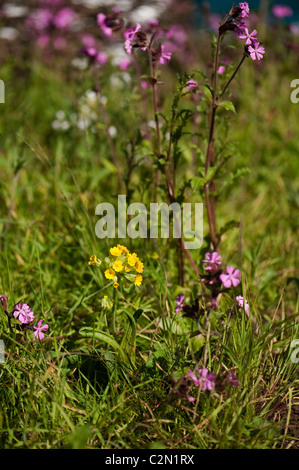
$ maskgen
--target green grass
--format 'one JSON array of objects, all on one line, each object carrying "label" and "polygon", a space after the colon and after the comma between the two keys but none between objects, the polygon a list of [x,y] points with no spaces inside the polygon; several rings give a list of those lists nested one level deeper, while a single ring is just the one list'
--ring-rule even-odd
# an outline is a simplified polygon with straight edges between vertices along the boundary
[{"label": "green grass", "polygon": [[[194,349],[189,337],[195,329],[194,323],[174,315],[175,298],[183,289],[178,283],[176,243],[157,240],[121,240],[145,262],[142,287],[132,287],[115,299],[114,313],[102,309],[103,295],[113,296],[113,288],[98,269],[87,264],[92,253],[103,259],[116,240],[98,240],[95,234],[95,205],[105,201],[115,204],[117,194],[127,194],[130,201],[151,202],[152,165],[150,143],[139,135],[143,112],[137,92],[132,93],[133,83],[112,89],[108,76],[116,71],[111,68],[101,79],[102,94],[108,98],[106,108],[109,124],[116,126],[118,133],[114,143],[123,177],[122,193],[118,193],[116,172],[101,112],[95,133],[72,130],[65,133],[52,131],[51,124],[59,108],[72,114],[81,95],[93,87],[91,74],[74,75],[70,86],[59,63],[53,72],[36,60],[30,69],[23,63],[26,75],[17,76],[13,59],[2,70],[2,78],[8,83],[6,102],[1,108],[0,195],[0,293],[8,294],[10,307],[22,300],[30,305],[38,318],[44,318],[49,327],[45,342],[32,341],[32,332],[9,331],[7,318],[1,312],[0,337],[5,341],[6,359],[0,366],[0,448],[95,448],[109,449],[158,448],[195,449],[218,448],[278,448],[298,445],[298,438],[291,433],[290,423],[294,407],[298,406],[298,365],[291,362],[291,341],[299,337],[298,314],[298,256],[296,212],[298,208],[298,105],[290,103],[290,81],[294,79],[295,57],[291,54],[281,63],[271,53],[258,70],[248,61],[241,70],[231,95],[238,115],[227,112],[219,122],[219,138],[224,146],[234,145],[227,169],[229,175],[242,165],[251,171],[223,190],[218,207],[219,228],[232,220],[241,221],[241,230],[233,229],[225,233],[220,249],[225,264],[237,265],[243,273],[243,287],[222,296],[219,311],[210,318],[212,330],[220,332],[220,337],[212,336]],[[195,404],[173,395],[173,381],[202,362],[205,356],[207,367],[215,373],[233,368],[242,386],[229,388],[222,394],[199,393]],[[187,175],[191,178],[190,134],[181,138],[182,157],[178,172],[179,186]],[[186,258],[186,295],[191,301],[200,289],[195,275]],[[244,313],[232,308],[234,296],[242,292],[249,300],[253,323]],[[204,118],[200,125],[199,158],[206,145]],[[192,254],[198,266],[208,248],[207,237],[203,247]],[[170,112],[171,99],[166,95],[163,110],[166,115]],[[176,78],[171,76],[162,91],[173,89]],[[189,188],[186,194],[194,201],[202,199]],[[111,337],[112,319],[114,314],[116,333]],[[190,107],[190,101],[185,97],[182,106]],[[142,314],[133,317],[138,308]],[[161,180],[160,197],[164,194]]]}]

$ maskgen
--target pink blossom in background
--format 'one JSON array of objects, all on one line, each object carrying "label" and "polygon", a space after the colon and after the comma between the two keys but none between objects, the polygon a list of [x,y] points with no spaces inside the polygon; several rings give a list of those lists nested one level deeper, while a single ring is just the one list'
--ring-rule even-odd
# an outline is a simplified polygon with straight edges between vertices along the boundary
[{"label": "pink blossom in background", "polygon": [[220,15],[212,13],[213,14],[209,15],[209,24],[212,30],[216,32],[218,29],[222,19]]},{"label": "pink blossom in background", "polygon": [[240,284],[241,272],[237,269],[236,269],[232,266],[228,266],[226,272],[226,274],[221,274],[219,277],[225,288],[230,288],[231,286],[235,287]]},{"label": "pink blossom in background", "polygon": [[110,38],[112,36],[113,32],[114,31],[118,30],[122,27],[123,23],[123,19],[119,17],[121,11],[117,8],[116,7],[112,9],[112,13],[108,15],[102,14],[104,13],[99,13],[97,16],[97,23],[100,27],[104,35]]},{"label": "pink blossom in background", "polygon": [[53,45],[54,49],[58,50],[62,50],[62,49],[66,48],[67,44],[67,42],[65,38],[61,36],[58,37],[53,40]]},{"label": "pink blossom in background", "polygon": [[293,24],[290,24],[290,32],[293,34],[291,35],[298,36],[299,34],[299,25],[295,23],[291,23]]},{"label": "pink blossom in background", "polygon": [[33,311],[31,309],[26,303],[22,304],[20,303],[15,306],[15,310],[13,314],[13,316],[19,320],[21,324],[27,324],[32,321],[33,321],[34,317]]},{"label": "pink blossom in background", "polygon": [[58,12],[55,17],[54,21],[54,25],[59,29],[68,29],[74,22],[77,18],[77,16],[75,12],[70,8],[64,8]]},{"label": "pink blossom in background", "polygon": [[83,35],[81,40],[84,47],[85,46],[86,48],[95,47],[96,43],[96,39],[91,35],[90,34],[87,34]]},{"label": "pink blossom in background", "polygon": [[226,71],[226,67],[222,65],[220,66],[219,67],[217,71],[217,73],[221,75]]},{"label": "pink blossom in background", "polygon": [[101,28],[103,33],[108,37],[111,37],[112,35],[112,29],[108,24],[107,17],[105,14],[101,13],[100,12],[97,16],[97,23],[100,27]]},{"label": "pink blossom in background", "polygon": [[141,80],[140,83],[142,89],[145,90],[149,88],[150,86],[150,84],[145,80]]},{"label": "pink blossom in background", "polygon": [[282,19],[284,18],[293,16],[293,12],[292,8],[286,5],[276,4],[278,5],[274,5],[272,9],[272,14],[276,17]]},{"label": "pink blossom in background", "polygon": [[40,34],[42,35],[38,36],[37,41],[36,40],[38,46],[42,48],[47,47],[50,41],[50,36],[47,34]]},{"label": "pink blossom in background", "polygon": [[84,49],[83,48],[83,53],[84,53],[90,58],[92,62],[96,62],[100,65],[103,65],[107,63],[108,59],[108,57],[106,53],[104,52],[98,52],[98,50],[94,47],[89,47]]},{"label": "pink blossom in background", "polygon": [[39,9],[27,18],[26,22],[29,27],[34,29],[38,31],[42,31],[50,27],[53,21],[53,15],[51,11],[47,9]]},{"label": "pink blossom in background", "polygon": [[161,53],[159,59],[159,63],[162,65],[167,64],[171,59],[172,53],[168,51],[167,53],[164,45],[161,45]]},{"label": "pink blossom in background", "polygon": [[33,326],[33,328],[37,331],[34,331],[33,336],[41,340],[45,337],[44,336],[43,332],[48,330],[48,327],[50,327],[46,324],[42,326],[42,324],[43,320],[39,320],[37,325],[38,325],[37,327]]},{"label": "pink blossom in background", "polygon": [[263,54],[265,53],[265,49],[263,45],[262,47],[259,42],[255,42],[252,46],[249,46],[248,50],[253,61],[254,60],[259,60],[263,59]]},{"label": "pink blossom in background", "polygon": [[107,62],[108,58],[107,54],[103,52],[99,52],[98,54],[97,52],[96,58],[96,62],[101,65],[105,65]]},{"label": "pink blossom in background", "polygon": [[176,44],[179,46],[183,46],[187,39],[187,34],[184,28],[180,25],[173,25],[168,31],[166,34],[166,38],[171,40]]},{"label": "pink blossom in background", "polygon": [[191,396],[189,396],[188,399],[189,402],[195,402],[195,398]]},{"label": "pink blossom in background", "polygon": [[121,71],[123,71],[128,70],[128,69],[131,65],[131,60],[128,58],[126,58],[122,60],[119,65]]},{"label": "pink blossom in background", "polygon": [[[236,299],[237,302],[239,307],[245,310],[246,313],[249,313],[249,308],[248,301],[241,296],[237,296]],[[245,303],[245,307],[244,305]]]},{"label": "pink blossom in background", "polygon": [[198,82],[196,80],[192,79],[190,79],[186,84],[186,88],[189,90],[194,90],[198,88]]}]

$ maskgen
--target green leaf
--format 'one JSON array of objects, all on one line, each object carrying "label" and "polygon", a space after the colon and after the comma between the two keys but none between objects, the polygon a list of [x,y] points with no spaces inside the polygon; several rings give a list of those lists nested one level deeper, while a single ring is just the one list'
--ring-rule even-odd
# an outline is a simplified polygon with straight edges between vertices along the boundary
[{"label": "green leaf", "polygon": [[239,228],[240,224],[239,222],[235,220],[232,220],[228,222],[220,229],[219,234],[220,237],[228,231],[234,228]]},{"label": "green leaf", "polygon": [[213,96],[213,92],[212,88],[208,85],[200,85],[199,88],[201,88],[203,91],[206,97],[211,100]]},{"label": "green leaf", "polygon": [[79,330],[79,334],[84,337],[89,338],[93,338],[97,340],[105,343],[112,347],[118,354],[120,360],[124,362],[128,362],[128,358],[123,349],[112,336],[107,333],[101,331],[95,330],[92,328],[88,327],[84,327]]},{"label": "green leaf", "polygon": [[217,106],[224,107],[226,110],[231,111],[235,114],[236,114],[235,106],[234,105],[231,101],[227,100],[223,101],[221,101],[217,104],[219,105]]},{"label": "green leaf", "polygon": [[205,342],[205,338],[203,334],[201,333],[194,336],[189,339],[189,345],[191,352],[195,354],[197,352],[204,346]]},{"label": "green leaf", "polygon": [[191,180],[191,186],[193,190],[197,191],[210,181],[215,175],[218,169],[217,167],[210,167],[209,169],[206,177],[193,177]]}]

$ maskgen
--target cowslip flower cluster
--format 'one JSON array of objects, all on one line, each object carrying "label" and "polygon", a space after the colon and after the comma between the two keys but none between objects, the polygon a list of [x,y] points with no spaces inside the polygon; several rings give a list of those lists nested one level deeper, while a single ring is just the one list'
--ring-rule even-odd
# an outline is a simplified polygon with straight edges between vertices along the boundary
[{"label": "cowslip flower cluster", "polygon": [[42,319],[39,320],[36,327],[33,323],[35,316],[32,310],[28,304],[20,302],[18,304],[14,305],[11,311],[8,311],[7,305],[8,297],[4,295],[0,295],[0,302],[2,306],[5,313],[9,319],[14,318],[19,321],[21,325],[21,329],[29,329],[33,330],[33,337],[42,340],[44,337],[44,332],[48,330],[49,326],[46,324],[42,325],[43,321]]},{"label": "cowslip flower cluster", "polygon": [[120,282],[124,282],[127,286],[127,282],[133,283],[136,286],[140,286],[143,280],[142,274],[144,270],[144,265],[140,260],[136,253],[130,253],[127,247],[119,244],[109,249],[109,256],[102,261],[93,254],[90,258],[89,265],[96,265],[104,270],[104,275],[106,279],[113,281],[113,287],[118,289]]}]

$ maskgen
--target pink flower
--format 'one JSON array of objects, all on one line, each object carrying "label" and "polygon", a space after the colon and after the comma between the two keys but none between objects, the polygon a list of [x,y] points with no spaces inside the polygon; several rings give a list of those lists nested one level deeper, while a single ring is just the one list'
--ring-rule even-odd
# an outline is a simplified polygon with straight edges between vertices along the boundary
[{"label": "pink flower", "polygon": [[201,261],[208,264],[209,265],[205,266],[206,271],[217,271],[219,265],[221,265],[222,261],[221,262],[221,257],[218,252],[215,252],[211,253],[206,253],[205,255],[205,259]]},{"label": "pink flower", "polygon": [[286,17],[290,17],[293,16],[293,12],[292,8],[286,5],[277,4],[272,8],[272,12],[274,16],[281,19]]},{"label": "pink flower", "polygon": [[121,12],[118,8],[112,8],[112,13],[106,16],[105,14],[101,13],[100,12],[97,16],[97,22],[100,27],[101,28],[104,35],[110,38],[112,35],[113,31],[119,30],[122,26],[123,25],[123,21],[119,16]]},{"label": "pink flower", "polygon": [[130,55],[132,54],[133,44],[134,39],[135,41],[136,35],[140,32],[141,28],[141,26],[138,22],[135,27],[130,28],[124,32],[125,42],[125,48],[126,52]]},{"label": "pink flower", "polygon": [[104,52],[98,52],[96,48],[94,47],[89,47],[84,49],[83,50],[83,51],[89,58],[92,63],[96,62],[101,65],[103,65],[107,63],[108,57],[106,53]]},{"label": "pink flower", "polygon": [[161,51],[159,59],[159,63],[162,65],[163,65],[169,62],[171,58],[172,54],[171,52],[166,52],[165,50],[165,46],[163,45],[161,45]]},{"label": "pink flower", "polygon": [[215,31],[215,32],[219,30],[218,29],[222,19],[220,15],[215,13],[211,13],[213,14],[210,14],[208,19],[211,29]]},{"label": "pink flower", "polygon": [[54,48],[58,50],[64,49],[67,45],[67,41],[66,40],[63,36],[56,37],[53,43]]},{"label": "pink flower", "polygon": [[219,67],[217,71],[217,73],[221,75],[222,74],[225,72],[226,68],[226,67],[222,65],[220,66]]},{"label": "pink flower", "polygon": [[51,11],[47,9],[39,9],[34,13],[27,18],[27,24],[29,27],[34,29],[38,31],[42,31],[46,29],[51,26],[53,19],[53,15]]},{"label": "pink flower", "polygon": [[131,60],[128,58],[126,58],[122,60],[119,65],[120,70],[124,71],[128,69],[129,68],[131,64]]},{"label": "pink flower", "polygon": [[189,90],[194,90],[198,88],[198,82],[196,80],[192,79],[190,79],[186,84],[186,88]]},{"label": "pink flower", "polygon": [[106,64],[108,59],[107,54],[103,52],[99,52],[98,54],[97,52],[96,58],[96,62],[101,65],[102,65]]},{"label": "pink flower", "polygon": [[19,320],[21,324],[27,324],[32,321],[33,321],[34,317],[33,311],[31,309],[28,305],[24,303],[24,304],[19,303],[14,307],[15,309],[13,316]]},{"label": "pink flower", "polygon": [[298,36],[299,36],[299,25],[295,23],[291,23],[293,24],[290,24],[290,32],[293,34],[291,35]]},{"label": "pink flower", "polygon": [[37,327],[33,326],[33,327],[36,331],[33,334],[33,336],[41,340],[45,337],[44,336],[43,331],[47,331],[49,326],[46,324],[42,326],[41,326],[43,321],[42,319],[38,321]]},{"label": "pink flower", "polygon": [[237,269],[236,269],[232,266],[228,266],[227,269],[227,273],[225,274],[221,274],[219,277],[225,288],[230,288],[231,286],[235,287],[239,285],[240,283],[241,272]]},{"label": "pink flower", "polygon": [[215,384],[215,377],[213,373],[208,371],[208,370],[209,369],[205,368],[203,369],[199,369],[198,372],[199,378],[196,377],[194,373],[190,370],[188,370],[188,372],[187,377],[191,379],[197,387],[200,387],[202,391],[206,391],[207,390],[211,391],[214,388]]},{"label": "pink flower", "polygon": [[5,295],[0,295],[0,302],[5,310],[7,310],[7,305],[8,297]]},{"label": "pink flower", "polygon": [[82,37],[82,44],[87,48],[91,47],[95,47],[96,43],[96,40],[92,35],[88,34],[84,34]]},{"label": "pink flower", "polygon": [[265,50],[264,46],[260,46],[260,43],[258,42],[254,42],[253,45],[248,47],[248,50],[253,61],[254,60],[258,60],[258,61],[262,59],[265,52]]},{"label": "pink flower", "polygon": [[[243,309],[244,309],[247,314],[249,313],[249,306],[247,300],[242,297],[243,296],[237,296],[236,299],[237,302],[239,307]],[[244,305],[245,302],[245,307]]]},{"label": "pink flower", "polygon": [[176,305],[175,312],[176,314],[180,312],[181,309],[185,299],[185,295],[184,294],[180,294],[180,295],[176,297],[176,301],[177,307]]},{"label": "pink flower", "polygon": [[77,17],[76,13],[70,8],[64,8],[59,11],[55,17],[54,21],[54,25],[59,29],[65,29],[69,28],[76,19]]},{"label": "pink flower", "polygon": [[240,15],[243,18],[247,18],[249,15],[250,10],[249,7],[248,2],[241,2],[243,3],[239,3],[239,9],[240,7],[242,11]]},{"label": "pink flower", "polygon": [[252,33],[249,33],[248,28],[244,28],[244,30],[239,34],[239,38],[242,39],[246,39],[245,45],[249,45],[253,43],[258,39],[254,36],[256,36],[257,32],[256,30],[253,30]]},{"label": "pink flower", "polygon": [[149,88],[150,86],[149,82],[145,80],[141,80],[140,83],[142,89],[145,90]]},{"label": "pink flower", "polygon": [[101,27],[102,31],[107,37],[111,37],[112,35],[112,29],[109,25],[106,14],[100,13],[97,16],[97,24]]},{"label": "pink flower", "polygon": [[37,39],[37,45],[42,48],[47,47],[50,41],[50,36],[47,34],[41,34]]}]

